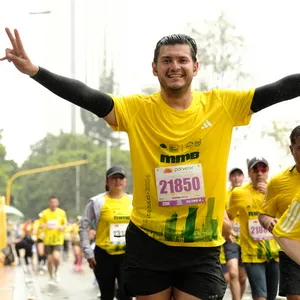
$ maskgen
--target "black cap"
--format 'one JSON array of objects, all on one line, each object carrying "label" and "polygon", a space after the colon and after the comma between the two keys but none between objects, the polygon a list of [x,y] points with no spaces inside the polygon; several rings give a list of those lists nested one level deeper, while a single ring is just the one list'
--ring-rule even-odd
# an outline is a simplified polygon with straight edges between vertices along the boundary
[{"label": "black cap", "polygon": [[239,173],[244,174],[241,168],[236,167],[232,169],[231,169],[229,173],[229,177],[233,174],[231,173],[237,172],[241,172]]},{"label": "black cap", "polygon": [[106,174],[106,178],[107,178],[111,176],[116,174],[120,174],[124,176],[125,177],[126,177],[126,173],[124,169],[120,166],[115,166],[111,167],[111,168],[107,170]]},{"label": "black cap", "polygon": [[263,163],[268,167],[269,167],[269,163],[268,162],[265,158],[261,157],[256,157],[252,158],[252,159],[248,161],[248,170],[252,169],[255,165],[259,163]]}]

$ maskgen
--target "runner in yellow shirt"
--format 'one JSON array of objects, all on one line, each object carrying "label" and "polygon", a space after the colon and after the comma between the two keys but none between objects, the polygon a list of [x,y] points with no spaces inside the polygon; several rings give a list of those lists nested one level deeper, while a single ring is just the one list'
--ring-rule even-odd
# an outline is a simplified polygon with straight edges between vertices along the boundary
[{"label": "runner in yellow shirt", "polygon": [[[280,245],[285,252],[295,263],[294,269],[290,268],[289,270],[293,275],[298,278],[298,272],[294,272],[293,269],[297,270],[300,266],[300,191],[296,196],[292,202],[290,206],[276,224],[273,230],[273,234]],[[287,298],[298,300],[300,298],[298,293],[298,295],[293,295],[294,297],[288,294]],[[299,288],[299,284],[298,286],[294,286],[295,289]]]},{"label": "runner in yellow shirt", "polygon": [[40,227],[44,229],[45,236],[44,237],[45,253],[47,257],[47,263],[49,275],[49,284],[54,284],[60,281],[58,270],[60,263],[60,257],[63,245],[64,239],[64,230],[67,223],[67,219],[66,212],[58,207],[59,203],[57,197],[51,196],[49,200],[49,208],[42,211],[40,221],[41,223]]},{"label": "runner in yellow shirt", "polygon": [[[177,299],[222,299],[225,292],[226,286],[219,261],[220,247],[224,242],[223,234],[231,230],[230,225],[223,231],[226,195],[226,168],[233,127],[248,124],[252,114],[280,102],[300,96],[299,74],[290,75],[275,82],[255,89],[237,90],[214,89],[206,92],[192,90],[193,77],[197,75],[199,68],[196,40],[184,34],[174,34],[161,38],[156,45],[152,65],[152,71],[159,81],[161,90],[151,95],[136,94],[119,98],[91,88],[77,80],[60,76],[32,63],[25,51],[18,31],[11,32],[7,27],[6,32],[12,45],[1,60],[12,62],[19,71],[27,75],[57,95],[103,118],[114,130],[127,132],[130,142],[132,169],[134,182],[133,201],[133,210],[126,238],[126,288],[131,294],[142,298],[146,295],[150,299],[170,299],[172,296]],[[138,43],[133,46],[139,51]],[[193,273],[188,272],[193,267]]]},{"label": "runner in yellow shirt", "polygon": [[[292,131],[290,135],[290,150],[296,165],[293,165],[273,177],[268,184],[266,199],[264,204],[260,212],[259,220],[263,227],[271,232],[273,229],[277,221],[284,213],[288,208],[292,201],[300,190],[300,126],[296,126]],[[300,300],[300,266],[295,263],[285,252],[286,247],[282,247],[284,251],[279,251],[280,276],[279,295],[288,298],[288,300]],[[290,248],[290,250],[294,250],[297,248]]]},{"label": "runner in yellow shirt", "polygon": [[82,271],[83,269],[83,254],[82,250],[80,246],[79,225],[80,223],[81,217],[82,216],[77,216],[76,221],[72,225],[70,233],[71,233],[71,239],[74,256],[75,260],[74,261],[74,270],[77,271]]},{"label": "runner in yellow shirt", "polygon": [[235,188],[232,193],[229,203],[228,214],[233,220],[239,212],[241,234],[240,235],[240,241],[242,256],[242,260],[245,266],[252,292],[253,299],[261,299],[276,300],[279,277],[279,270],[278,257],[279,247],[273,236],[261,226],[258,220],[259,212],[263,204],[266,190],[269,167],[267,160],[263,158],[255,157],[248,161],[249,175],[251,182],[241,187]]},{"label": "runner in yellow shirt", "polygon": [[63,259],[64,261],[68,261],[69,257],[69,253],[70,249],[69,249],[71,241],[71,233],[73,225],[74,224],[68,223],[65,228],[64,231],[64,235],[63,252]]},{"label": "runner in yellow shirt", "polygon": [[36,245],[38,262],[38,269],[40,273],[41,274],[42,274],[47,270],[46,265],[46,260],[45,249],[43,241],[44,237],[44,229],[41,228],[40,223],[41,225],[40,218],[42,214],[40,213],[38,216],[38,218],[34,220],[33,227],[33,234]]},{"label": "runner in yellow shirt", "polygon": [[[239,244],[240,234],[240,229],[239,216],[237,215],[233,221],[233,225],[232,227],[235,234],[234,237],[235,242],[226,241],[223,246],[224,250],[223,252],[225,260],[226,268],[229,274],[229,279],[230,289],[232,296],[232,300],[237,300],[242,299],[244,293],[246,288],[246,283],[247,277],[246,272],[241,260],[241,248]],[[229,173],[229,179],[231,184],[230,188],[227,192],[227,199],[226,208],[227,210],[229,200],[234,189],[234,188],[242,186],[244,179],[244,174],[241,168],[233,168]]]},{"label": "runner in yellow shirt", "polygon": [[[80,240],[82,249],[91,269],[93,270],[99,286],[101,294],[101,299],[108,300],[113,300],[115,296],[115,281],[117,280],[119,286],[117,300],[128,300],[132,298],[126,295],[124,287],[124,256],[126,243],[125,242],[125,233],[129,222],[132,209],[132,199],[125,191],[127,182],[125,170],[119,166],[114,166],[106,171],[106,192],[98,195],[90,199],[80,223]],[[94,250],[91,248],[89,231],[91,226],[96,229],[96,245]]]}]

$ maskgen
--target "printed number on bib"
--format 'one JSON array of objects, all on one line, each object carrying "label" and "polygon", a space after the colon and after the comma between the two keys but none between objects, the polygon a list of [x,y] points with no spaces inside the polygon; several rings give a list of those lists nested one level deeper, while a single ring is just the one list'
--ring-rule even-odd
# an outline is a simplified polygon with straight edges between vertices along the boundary
[{"label": "printed number on bib", "polygon": [[233,222],[232,225],[232,229],[234,233],[234,236],[239,237],[240,237],[240,223],[238,222]]},{"label": "printed number on bib", "polygon": [[156,179],[156,183],[158,202],[159,206],[177,206],[194,204],[205,203],[205,193],[203,175],[202,168],[201,164],[193,164],[189,165],[166,167],[155,168]]},{"label": "printed number on bib", "polygon": [[47,228],[50,229],[56,229],[58,226],[58,221],[56,220],[51,220],[47,221]]},{"label": "printed number on bib", "polygon": [[125,239],[126,230],[128,225],[127,223],[117,223],[115,224],[110,224],[110,243],[113,244],[121,244],[125,245],[126,242]]},{"label": "printed number on bib", "polygon": [[273,238],[273,235],[267,230],[263,228],[260,224],[258,220],[249,220],[248,225],[250,236],[251,236],[253,240],[258,241],[267,240]]}]

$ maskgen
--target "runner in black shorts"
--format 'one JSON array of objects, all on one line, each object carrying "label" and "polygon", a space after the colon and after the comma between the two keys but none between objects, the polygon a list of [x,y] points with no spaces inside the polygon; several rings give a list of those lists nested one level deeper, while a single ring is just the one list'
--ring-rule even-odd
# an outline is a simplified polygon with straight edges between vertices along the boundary
[{"label": "runner in black shorts", "polygon": [[134,295],[151,295],[167,289],[171,286],[183,291],[200,299],[221,299],[226,290],[226,286],[219,259],[220,253],[220,247],[172,247],[155,240],[147,235],[131,222],[128,226],[126,237],[125,272],[125,288]]}]

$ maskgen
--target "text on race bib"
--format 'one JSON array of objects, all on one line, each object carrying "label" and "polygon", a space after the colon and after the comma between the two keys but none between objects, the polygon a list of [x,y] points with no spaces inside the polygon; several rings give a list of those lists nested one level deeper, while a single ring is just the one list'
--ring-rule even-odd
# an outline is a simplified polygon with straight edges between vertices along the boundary
[{"label": "text on race bib", "polygon": [[125,239],[127,227],[129,225],[126,223],[113,223],[115,224],[110,224],[110,243],[113,244],[120,244],[125,245],[126,243],[126,239]]},{"label": "text on race bib", "polygon": [[159,206],[175,206],[205,203],[205,197],[204,182],[203,177],[202,168],[201,164],[195,164],[191,165],[187,165],[168,167],[161,167],[155,169],[156,179],[156,183],[158,202]]},{"label": "text on race bib", "polygon": [[56,229],[58,226],[58,221],[56,220],[48,220],[47,223],[47,228],[50,229]]},{"label": "text on race bib", "polygon": [[273,238],[273,235],[267,230],[262,227],[257,219],[255,220],[249,220],[248,225],[249,232],[252,239],[256,241],[259,241],[271,239]]}]

